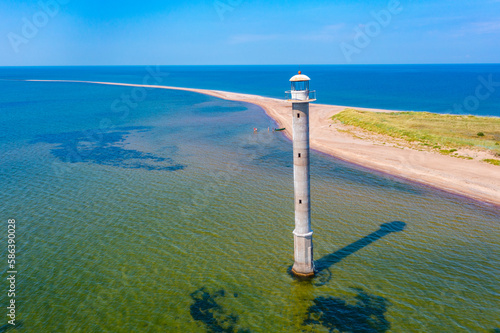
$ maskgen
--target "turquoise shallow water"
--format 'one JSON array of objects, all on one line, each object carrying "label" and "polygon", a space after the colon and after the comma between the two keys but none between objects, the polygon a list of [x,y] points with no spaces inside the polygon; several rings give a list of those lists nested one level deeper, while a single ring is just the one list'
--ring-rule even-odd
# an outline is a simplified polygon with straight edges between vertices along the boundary
[{"label": "turquoise shallow water", "polygon": [[[498,207],[485,205],[422,186],[364,170],[316,152],[311,157],[312,200],[315,255],[320,272],[313,281],[297,281],[286,272],[293,262],[293,184],[291,144],[282,134],[266,131],[276,125],[256,106],[186,92],[148,89],[144,98],[126,111],[113,108],[113,102],[133,88],[68,83],[0,82],[6,94],[1,96],[1,219],[16,218],[18,226],[18,319],[23,323],[18,332],[324,332],[335,330],[345,332],[491,332],[500,328],[499,295],[500,240]],[[0,294],[0,304],[9,302],[5,293]]]}]

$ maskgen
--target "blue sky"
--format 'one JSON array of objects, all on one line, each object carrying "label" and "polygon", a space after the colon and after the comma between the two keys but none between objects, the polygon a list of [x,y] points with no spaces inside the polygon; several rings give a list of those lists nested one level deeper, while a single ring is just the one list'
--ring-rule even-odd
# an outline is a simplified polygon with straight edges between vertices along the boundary
[{"label": "blue sky", "polygon": [[0,65],[153,65],[256,64],[390,64],[413,63],[500,63],[500,0],[459,1],[455,0],[385,1],[327,1],[193,0],[189,1],[73,0],[1,0],[0,5]]}]

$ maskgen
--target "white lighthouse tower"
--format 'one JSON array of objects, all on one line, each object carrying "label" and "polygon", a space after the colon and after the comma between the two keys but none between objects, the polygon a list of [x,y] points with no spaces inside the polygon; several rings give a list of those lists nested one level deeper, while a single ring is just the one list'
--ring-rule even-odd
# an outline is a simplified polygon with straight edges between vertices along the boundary
[{"label": "white lighthouse tower", "polygon": [[303,277],[310,277],[314,276],[313,248],[311,222],[310,215],[310,173],[309,169],[310,165],[309,154],[309,103],[315,101],[315,91],[309,91],[309,84],[310,78],[299,71],[298,75],[293,76],[290,80],[291,84],[291,90],[286,92],[287,100],[292,103],[293,126],[294,182],[295,214],[294,245],[294,263],[292,271],[295,275]]}]

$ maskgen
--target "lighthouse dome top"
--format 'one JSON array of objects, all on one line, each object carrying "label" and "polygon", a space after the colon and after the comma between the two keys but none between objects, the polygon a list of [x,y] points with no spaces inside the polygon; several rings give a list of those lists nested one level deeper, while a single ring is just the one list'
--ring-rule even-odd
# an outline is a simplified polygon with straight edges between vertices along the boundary
[{"label": "lighthouse dome top", "polygon": [[299,70],[298,75],[293,76],[290,80],[292,82],[310,81],[310,78],[307,76],[301,73]]}]

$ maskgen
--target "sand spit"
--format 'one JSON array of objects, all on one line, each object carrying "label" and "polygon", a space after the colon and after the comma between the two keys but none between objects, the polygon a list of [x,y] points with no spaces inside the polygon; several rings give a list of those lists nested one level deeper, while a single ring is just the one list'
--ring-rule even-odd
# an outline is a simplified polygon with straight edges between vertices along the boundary
[{"label": "sand spit", "polygon": [[[500,167],[475,160],[466,160],[440,154],[436,152],[418,150],[397,145],[385,144],[375,137],[363,138],[352,133],[330,119],[332,115],[344,110],[346,106],[326,105],[312,103],[310,110],[310,140],[311,148],[358,165],[435,187],[456,194],[462,195],[496,205],[500,205]],[[286,128],[285,134],[291,138],[292,118],[291,103],[282,100],[254,95],[226,92],[222,91],[152,85],[148,85],[102,82],[56,80],[25,80],[43,82],[73,82],[138,87],[154,88],[189,91],[209,95],[227,100],[240,101],[255,104],[263,108],[280,126]],[[375,109],[357,108],[355,109],[380,112],[393,112],[385,110]]]}]

